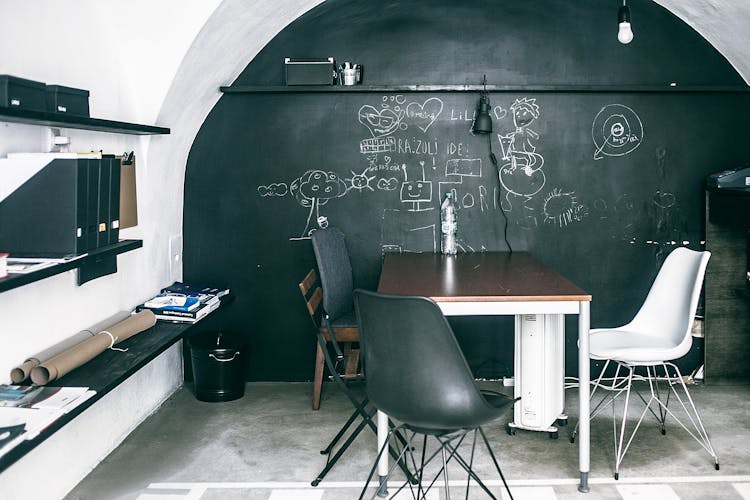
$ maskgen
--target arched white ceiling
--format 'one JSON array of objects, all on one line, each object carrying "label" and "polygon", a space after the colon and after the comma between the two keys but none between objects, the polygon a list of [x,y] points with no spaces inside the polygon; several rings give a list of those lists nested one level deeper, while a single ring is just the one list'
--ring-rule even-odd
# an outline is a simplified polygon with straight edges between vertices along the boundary
[{"label": "arched white ceiling", "polygon": [[[746,29],[750,21],[750,1],[744,0],[653,0],[658,4],[664,7],[692,27],[717,49],[734,67],[746,82],[750,82],[750,30]],[[637,23],[637,18],[633,18],[633,22]],[[686,63],[690,57],[686,55]]]}]

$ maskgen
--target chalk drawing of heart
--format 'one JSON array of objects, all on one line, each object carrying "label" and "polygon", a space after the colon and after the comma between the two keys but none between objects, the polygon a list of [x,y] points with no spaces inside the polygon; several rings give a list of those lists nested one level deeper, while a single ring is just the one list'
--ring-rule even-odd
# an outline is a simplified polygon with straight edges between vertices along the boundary
[{"label": "chalk drawing of heart", "polygon": [[419,128],[424,132],[435,122],[442,111],[443,107],[443,102],[438,98],[428,98],[422,105],[416,102],[412,102],[407,105],[406,112],[407,117]]},{"label": "chalk drawing of heart", "polygon": [[381,190],[390,191],[396,190],[398,186],[398,179],[394,177],[386,179],[384,178],[380,178],[377,183],[377,188]]},{"label": "chalk drawing of heart", "polygon": [[653,197],[653,201],[656,206],[666,209],[670,208],[674,205],[676,200],[674,194],[657,191]]},{"label": "chalk drawing of heart", "polygon": [[498,105],[493,108],[493,112],[497,120],[503,119],[507,114],[507,109],[503,108],[503,107]]},{"label": "chalk drawing of heart", "polygon": [[372,106],[368,105],[364,105],[359,109],[358,116],[359,122],[366,126],[374,137],[382,137],[390,134],[396,130],[400,124],[403,118],[403,112],[398,113],[388,108],[379,110]]}]

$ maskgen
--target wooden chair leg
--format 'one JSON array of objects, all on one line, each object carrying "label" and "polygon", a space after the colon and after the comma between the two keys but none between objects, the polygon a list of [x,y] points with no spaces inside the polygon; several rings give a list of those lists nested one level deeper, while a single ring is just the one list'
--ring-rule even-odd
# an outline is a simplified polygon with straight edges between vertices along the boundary
[{"label": "wooden chair leg", "polygon": [[350,349],[347,360],[345,370],[345,374],[348,379],[352,379],[356,377],[358,373],[359,357],[359,349]]},{"label": "wooden chair leg", "polygon": [[313,393],[312,410],[319,410],[321,396],[324,365],[324,357],[323,352],[319,343],[316,343],[316,351],[315,368],[313,386]]}]

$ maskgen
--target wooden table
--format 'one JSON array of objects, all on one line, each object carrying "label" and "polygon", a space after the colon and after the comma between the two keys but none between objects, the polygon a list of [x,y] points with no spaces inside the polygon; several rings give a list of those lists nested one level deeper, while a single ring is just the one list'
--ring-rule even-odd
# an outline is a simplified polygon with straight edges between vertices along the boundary
[{"label": "wooden table", "polygon": [[[382,293],[425,296],[434,300],[445,315],[516,315],[518,325],[518,316],[527,314],[546,315],[578,314],[579,327],[579,428],[578,433],[580,482],[578,490],[587,493],[590,462],[589,451],[590,442],[589,429],[589,333],[591,296],[556,272],[525,252],[482,252],[478,253],[463,253],[453,256],[428,253],[390,253],[385,255],[378,291]],[[382,446],[387,436],[388,416],[378,411],[378,447]],[[378,468],[383,492],[386,486],[382,484],[388,469],[388,457],[384,453]]]}]

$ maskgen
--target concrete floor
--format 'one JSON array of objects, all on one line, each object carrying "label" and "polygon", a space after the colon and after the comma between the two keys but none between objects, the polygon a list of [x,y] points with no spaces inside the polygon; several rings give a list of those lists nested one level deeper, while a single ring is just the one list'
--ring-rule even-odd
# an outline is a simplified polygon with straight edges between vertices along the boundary
[{"label": "concrete floor", "polygon": [[[310,383],[248,383],[244,398],[230,402],[210,403],[196,401],[189,387],[182,387],[76,487],[66,499],[131,499],[148,500],[165,499],[337,500],[357,498],[373,459],[376,439],[373,433],[366,430],[317,488],[309,487],[326,460],[319,452],[349,415],[352,407],[335,385],[326,384],[320,411],[310,410]],[[721,462],[721,470],[715,471],[712,458],[673,421],[662,437],[653,418],[646,419],[623,463],[619,481],[614,481],[611,411],[592,419],[590,494],[577,492],[578,467],[576,446],[567,439],[577,418],[577,389],[566,391],[566,409],[572,424],[561,429],[559,440],[549,439],[545,433],[520,431],[513,437],[506,433],[505,424],[513,415],[484,427],[516,499],[654,499],[663,500],[750,499],[750,386],[691,386],[692,393]],[[477,456],[475,467],[500,499],[502,489],[485,454]],[[462,485],[466,476],[455,472],[450,478]],[[472,489],[471,498],[486,498],[480,489]],[[442,490],[427,499],[445,498]],[[463,493],[455,492],[452,498],[464,498]]]}]

